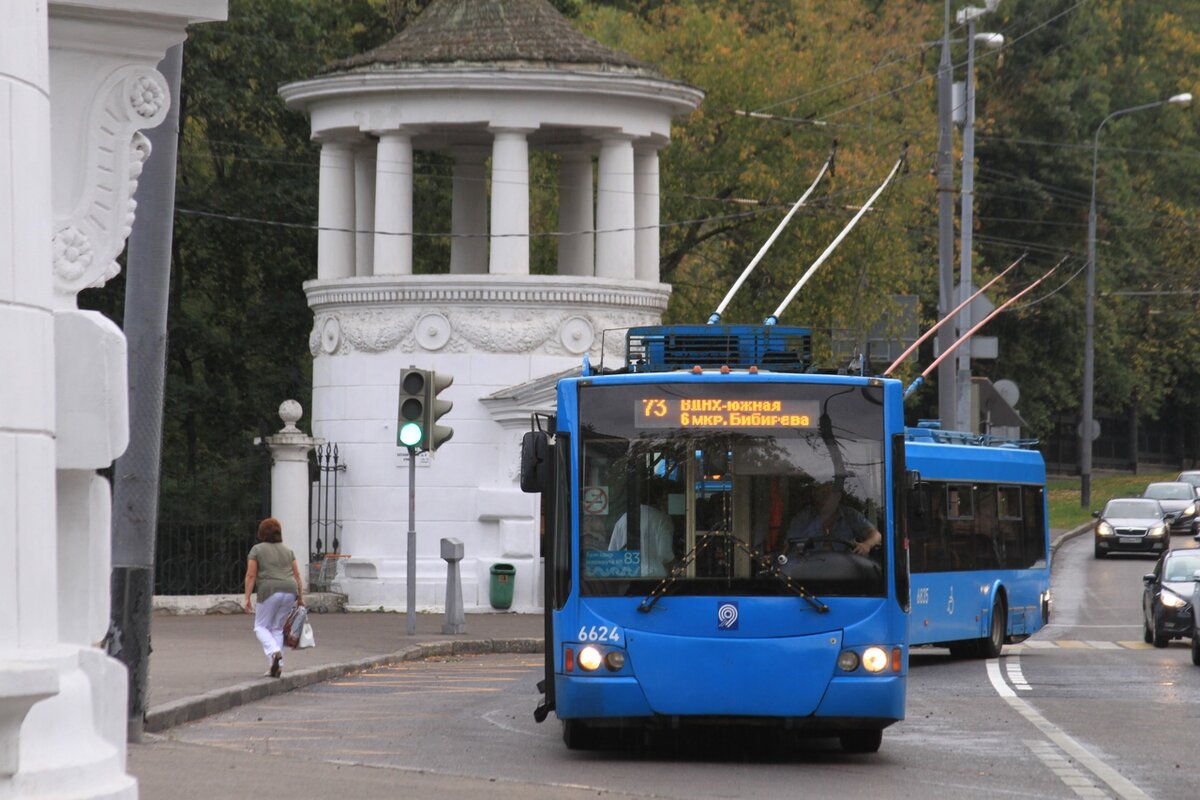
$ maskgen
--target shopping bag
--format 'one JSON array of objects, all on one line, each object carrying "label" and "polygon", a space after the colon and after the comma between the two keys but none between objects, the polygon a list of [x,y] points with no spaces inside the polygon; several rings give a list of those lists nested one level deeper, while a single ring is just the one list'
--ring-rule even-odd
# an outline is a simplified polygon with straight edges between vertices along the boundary
[{"label": "shopping bag", "polygon": [[303,649],[310,648],[315,646],[315,640],[311,624],[306,621],[303,626],[298,644],[296,649]]},{"label": "shopping bag", "polygon": [[307,622],[307,610],[305,606],[297,604],[289,612],[284,622],[283,634],[284,638],[284,644],[290,648],[298,649],[304,626]]}]

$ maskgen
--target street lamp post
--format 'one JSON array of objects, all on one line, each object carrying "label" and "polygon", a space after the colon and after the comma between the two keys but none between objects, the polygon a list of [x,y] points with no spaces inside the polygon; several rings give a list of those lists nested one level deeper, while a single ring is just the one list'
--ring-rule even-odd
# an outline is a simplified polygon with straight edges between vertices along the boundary
[{"label": "street lamp post", "polygon": [[[960,223],[960,291],[958,301],[963,302],[973,294],[972,279],[974,151],[975,97],[975,45],[977,41],[993,51],[1004,45],[1004,36],[994,33],[976,33],[976,19],[995,10],[998,3],[990,3],[985,7],[969,7],[959,10],[956,19],[959,24],[967,23],[967,73],[964,89],[962,180]],[[971,412],[971,349],[973,342],[959,349],[955,382],[956,419],[960,430],[974,430],[974,422]],[[958,313],[957,329],[963,333],[972,327],[971,309],[969,304]]]},{"label": "street lamp post", "polygon": [[1096,246],[1096,225],[1097,221],[1096,196],[1099,138],[1104,125],[1115,118],[1136,112],[1169,104],[1183,106],[1189,105],[1193,99],[1191,93],[1181,93],[1166,99],[1114,111],[1104,118],[1096,128],[1093,146],[1093,163],[1088,223],[1085,316],[1085,333],[1080,435],[1081,508],[1090,508],[1090,484],[1091,480],[1094,401],[1094,325]]}]

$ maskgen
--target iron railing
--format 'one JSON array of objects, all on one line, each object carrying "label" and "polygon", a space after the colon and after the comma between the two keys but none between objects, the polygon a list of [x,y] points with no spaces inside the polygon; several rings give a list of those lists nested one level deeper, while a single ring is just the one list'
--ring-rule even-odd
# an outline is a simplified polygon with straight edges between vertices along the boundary
[{"label": "iron railing", "polygon": [[336,571],[338,560],[341,554],[341,534],[342,524],[338,514],[338,475],[347,469],[347,465],[341,462],[337,443],[329,443],[315,447],[311,463],[312,481],[310,485],[310,567],[309,582],[311,591],[327,591]]},{"label": "iron railing", "polygon": [[250,519],[239,522],[191,523],[159,522],[155,557],[155,593],[161,595],[239,594],[243,591],[247,554],[255,542],[256,520]]}]

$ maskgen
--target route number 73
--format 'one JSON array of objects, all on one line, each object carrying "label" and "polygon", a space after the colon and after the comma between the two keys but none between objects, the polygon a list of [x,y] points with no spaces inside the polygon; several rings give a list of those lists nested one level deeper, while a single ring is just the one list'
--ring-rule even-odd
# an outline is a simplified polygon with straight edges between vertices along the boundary
[{"label": "route number 73", "polygon": [[612,642],[617,643],[621,641],[621,635],[619,627],[597,626],[582,626],[578,634],[578,641],[583,642]]}]

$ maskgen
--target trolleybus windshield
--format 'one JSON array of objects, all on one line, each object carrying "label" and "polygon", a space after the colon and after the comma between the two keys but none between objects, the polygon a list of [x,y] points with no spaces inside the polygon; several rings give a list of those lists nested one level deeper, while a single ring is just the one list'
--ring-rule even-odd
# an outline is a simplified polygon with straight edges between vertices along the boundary
[{"label": "trolleybus windshield", "polygon": [[715,595],[786,595],[802,589],[821,596],[882,596],[886,590],[885,547],[857,546],[878,541],[871,532],[885,532],[885,474],[882,389],[859,384],[662,382],[580,387],[581,458],[579,575],[584,596],[644,595],[662,581],[670,582],[666,594]]}]

